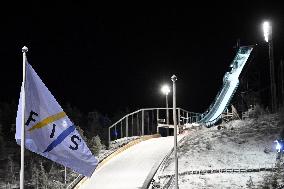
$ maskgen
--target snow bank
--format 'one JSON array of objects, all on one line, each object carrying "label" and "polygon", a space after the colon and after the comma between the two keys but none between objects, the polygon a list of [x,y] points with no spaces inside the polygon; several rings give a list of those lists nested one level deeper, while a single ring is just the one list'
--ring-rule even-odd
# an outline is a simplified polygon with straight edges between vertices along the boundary
[{"label": "snow bank", "polygon": [[[192,170],[216,169],[231,168],[253,168],[266,167],[275,164],[276,156],[275,144],[273,141],[278,137],[280,132],[279,117],[276,113],[272,115],[264,115],[258,119],[236,120],[223,125],[222,129],[218,130],[217,127],[213,127],[209,128],[201,127],[192,128],[186,138],[179,146],[178,153],[179,161],[179,173]],[[244,187],[250,176],[257,182],[261,179],[264,173],[245,173],[231,174],[227,173],[206,175],[187,175],[181,176],[179,180],[180,188],[224,188],[229,187],[233,188]],[[174,168],[173,153],[166,162],[166,163],[162,171],[158,171],[160,175],[174,174]],[[238,187],[233,187],[235,185]]]},{"label": "snow bank", "polygon": [[114,152],[119,148],[125,145],[134,140],[141,138],[141,136],[133,136],[131,137],[126,137],[115,140],[110,142],[109,149],[102,149],[99,153],[98,157],[99,161],[101,161],[108,156]]}]

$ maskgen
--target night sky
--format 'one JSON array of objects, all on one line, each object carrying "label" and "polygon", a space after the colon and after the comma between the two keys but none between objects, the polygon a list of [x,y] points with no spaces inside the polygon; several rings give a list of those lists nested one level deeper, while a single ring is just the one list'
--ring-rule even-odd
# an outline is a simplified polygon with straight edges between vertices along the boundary
[{"label": "night sky", "polygon": [[[271,19],[273,23],[273,30],[275,57],[275,61],[279,61],[284,54],[284,6],[278,4],[252,3],[237,1],[230,1],[232,5],[210,4],[177,6],[171,5],[160,6],[144,5],[106,6],[74,3],[69,2],[63,5],[18,4],[7,8],[1,19],[1,43],[0,48],[1,62],[0,81],[1,85],[0,102],[18,101],[22,76],[22,57],[21,48],[25,45],[29,48],[28,57],[29,62],[58,101],[62,106],[68,102],[85,112],[91,111],[95,109],[109,114],[127,107],[131,110],[149,107],[165,107],[165,96],[161,94],[160,89],[163,83],[172,84],[170,78],[174,73],[177,77],[177,106],[191,111],[202,112],[207,108],[215,97],[222,84],[223,75],[227,71],[236,51],[235,47],[238,37],[243,45],[251,45],[258,44],[259,49],[266,46],[262,36],[261,23],[266,19]],[[170,106],[173,96],[170,94]]]}]

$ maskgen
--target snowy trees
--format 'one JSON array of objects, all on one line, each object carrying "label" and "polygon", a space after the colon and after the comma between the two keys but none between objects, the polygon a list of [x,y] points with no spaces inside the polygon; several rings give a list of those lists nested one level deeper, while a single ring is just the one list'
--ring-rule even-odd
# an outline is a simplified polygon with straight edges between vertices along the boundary
[{"label": "snowy trees", "polygon": [[102,148],[102,146],[101,141],[99,136],[96,136],[92,137],[92,138],[89,143],[90,145],[90,150],[91,150],[93,154],[97,156]]},{"label": "snowy trees", "polygon": [[279,185],[278,180],[280,175],[277,173],[273,173],[271,174],[266,175],[263,177],[263,181],[260,187],[262,189],[277,189]]},{"label": "snowy trees", "polygon": [[0,160],[2,158],[4,157],[2,157],[4,153],[3,154],[4,150],[4,146],[5,142],[4,144],[4,138],[2,128],[1,122],[0,124]]},{"label": "snowy trees", "polygon": [[111,122],[107,115],[103,115],[103,114],[96,110],[94,110],[85,114],[82,112],[77,108],[69,103],[67,103],[67,104],[64,108],[64,110],[68,116],[74,123],[76,126],[80,127],[85,134],[83,135],[89,139],[93,139],[91,138],[98,135],[100,138],[102,142],[106,143],[108,140],[108,126],[110,126]]},{"label": "snowy trees", "polygon": [[2,126],[2,136],[6,139],[14,138],[14,131],[12,127],[13,124],[15,124],[16,113],[17,109],[17,105],[13,102],[9,103],[0,103],[0,123]]},{"label": "snowy trees", "polygon": [[[60,181],[59,177],[60,173],[60,169],[57,169],[53,171],[53,174],[52,174],[46,170],[46,168],[44,165],[44,161],[41,160],[37,161],[33,160],[34,163],[30,164],[32,165],[31,169],[32,173],[30,181],[32,182],[29,184],[33,186],[33,188],[50,189],[55,189],[53,188],[62,189],[67,187],[63,184],[64,182],[62,178]],[[55,181],[54,179],[54,175],[55,173],[57,177]],[[52,168],[54,168],[53,165]]]},{"label": "snowy trees", "polygon": [[10,183],[15,183],[16,179],[17,180],[16,176],[16,172],[15,163],[12,157],[13,156],[8,156],[8,161],[6,165],[6,171],[7,181]]},{"label": "snowy trees", "polygon": [[281,123],[279,123],[281,127],[280,136],[281,139],[284,139],[284,107],[282,107],[279,112],[280,122]]}]

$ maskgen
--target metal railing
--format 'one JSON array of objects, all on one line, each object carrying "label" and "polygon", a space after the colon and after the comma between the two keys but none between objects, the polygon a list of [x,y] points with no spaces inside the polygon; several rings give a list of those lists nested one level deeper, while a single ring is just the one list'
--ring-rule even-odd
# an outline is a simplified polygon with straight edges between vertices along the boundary
[{"label": "metal railing", "polygon": [[[165,112],[169,111],[169,126],[173,121],[172,115],[173,111],[173,108],[144,108],[133,112],[126,115],[117,121],[108,128],[108,133],[109,145],[112,140],[120,139],[119,138],[135,136],[140,136],[154,134],[158,133],[158,124],[161,123],[167,124],[166,122],[167,118],[166,117],[167,113]],[[198,122],[201,118],[201,114],[187,111],[187,110],[181,108],[177,108],[177,122],[179,126],[188,123]]]}]

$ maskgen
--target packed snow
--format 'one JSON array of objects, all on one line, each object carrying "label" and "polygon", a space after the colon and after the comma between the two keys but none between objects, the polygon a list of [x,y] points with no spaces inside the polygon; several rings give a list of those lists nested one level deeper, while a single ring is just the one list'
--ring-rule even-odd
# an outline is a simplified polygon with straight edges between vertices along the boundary
[{"label": "packed snow", "polygon": [[[155,164],[163,159],[168,152],[173,148],[174,140],[172,135],[168,137],[164,137],[154,138],[147,140],[141,142],[131,147],[120,153],[101,166],[100,168],[96,169],[91,178],[87,179],[86,181],[81,184],[80,188],[84,189],[95,188],[122,189],[131,189],[138,188],[142,187],[145,180]],[[181,135],[177,138],[179,139],[183,136]],[[123,138],[119,143],[124,140]]]},{"label": "packed snow", "polygon": [[[261,115],[258,119],[236,120],[217,126],[209,128],[194,125],[189,129],[189,133],[183,141],[179,144],[178,153],[179,173],[197,170],[224,169],[226,168],[237,169],[241,169],[267,167],[275,166],[276,160],[276,151],[274,141],[278,138],[281,131],[279,121],[279,117],[276,113],[272,115]],[[179,189],[193,188],[195,189],[202,188],[246,188],[249,178],[256,186],[262,183],[264,178],[270,172],[259,172],[255,173],[221,173],[189,175],[185,175],[179,176]],[[169,179],[160,176],[174,174],[174,154],[171,155],[154,177],[155,181],[160,183],[161,186],[165,186]]]}]

